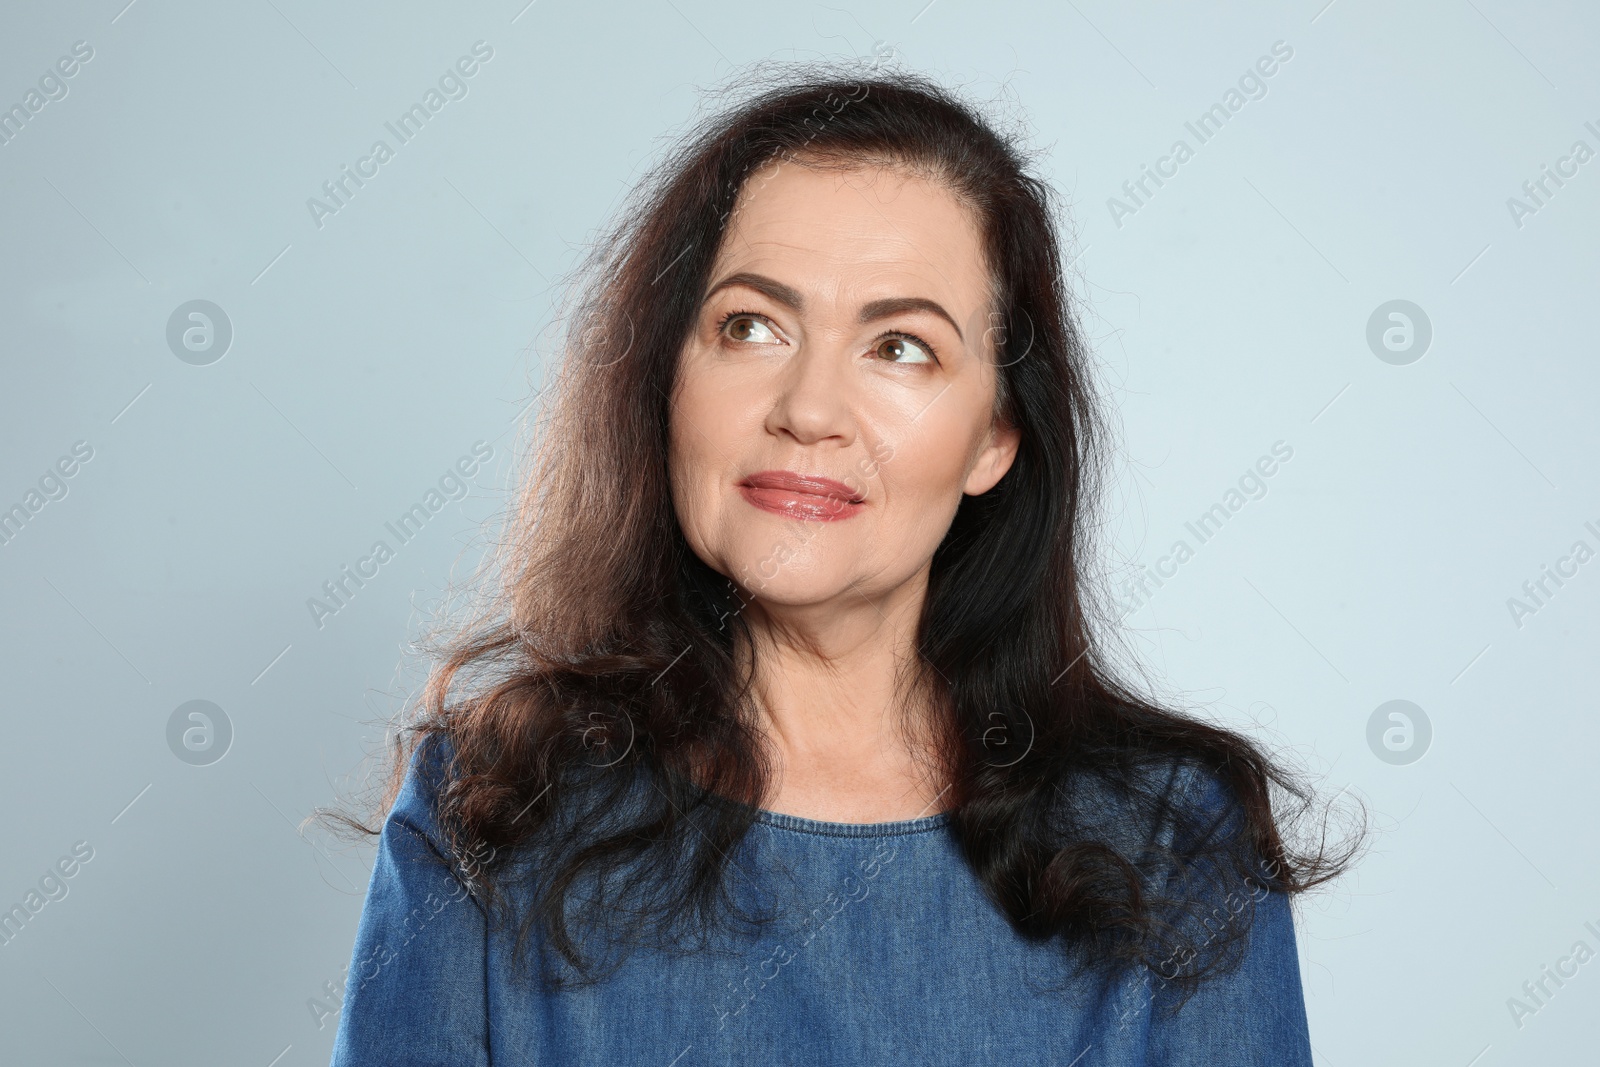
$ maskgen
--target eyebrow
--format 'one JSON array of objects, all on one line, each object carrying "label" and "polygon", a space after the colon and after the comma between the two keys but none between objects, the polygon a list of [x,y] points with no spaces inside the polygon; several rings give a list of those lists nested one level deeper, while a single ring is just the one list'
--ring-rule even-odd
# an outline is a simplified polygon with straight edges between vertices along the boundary
[{"label": "eyebrow", "polygon": [[892,316],[903,312],[920,311],[930,312],[946,320],[955,331],[959,339],[964,343],[964,335],[952,316],[938,303],[930,299],[918,297],[894,297],[871,301],[862,307],[859,320],[863,324]]},{"label": "eyebrow", "polygon": [[[761,274],[749,272],[737,272],[725,278],[709,290],[705,298],[706,302],[723,289],[738,285],[752,288],[798,314],[804,310],[804,299],[798,290],[786,284]],[[864,324],[906,312],[923,311],[934,314],[946,320],[964,343],[964,335],[953,317],[938,303],[930,299],[919,297],[891,297],[868,302],[861,309],[858,321]]]}]

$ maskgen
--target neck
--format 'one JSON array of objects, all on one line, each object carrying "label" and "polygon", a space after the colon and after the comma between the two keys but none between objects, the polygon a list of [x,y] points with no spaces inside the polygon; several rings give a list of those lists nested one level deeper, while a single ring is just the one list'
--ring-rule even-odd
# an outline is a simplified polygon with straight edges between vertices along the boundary
[{"label": "neck", "polygon": [[[755,600],[746,611],[754,654],[754,686],[760,727],[774,760],[777,781],[767,803],[782,811],[852,822],[884,821],[942,810],[933,762],[927,757],[931,728],[926,698],[917,682],[920,670],[915,643],[926,587],[926,573],[917,580],[877,597],[856,587],[828,605],[778,605]],[[749,666],[751,646],[743,646],[740,656]]]}]

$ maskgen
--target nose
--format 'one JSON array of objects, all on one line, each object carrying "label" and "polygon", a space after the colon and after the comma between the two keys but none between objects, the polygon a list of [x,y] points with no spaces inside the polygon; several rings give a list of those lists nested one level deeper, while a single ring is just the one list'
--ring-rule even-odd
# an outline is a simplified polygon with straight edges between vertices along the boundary
[{"label": "nose", "polygon": [[777,436],[788,436],[804,446],[834,439],[839,446],[848,446],[855,441],[856,426],[851,397],[854,383],[850,374],[849,357],[842,349],[811,341],[800,345],[796,353],[785,365],[775,381],[776,391],[766,423],[767,431]]}]

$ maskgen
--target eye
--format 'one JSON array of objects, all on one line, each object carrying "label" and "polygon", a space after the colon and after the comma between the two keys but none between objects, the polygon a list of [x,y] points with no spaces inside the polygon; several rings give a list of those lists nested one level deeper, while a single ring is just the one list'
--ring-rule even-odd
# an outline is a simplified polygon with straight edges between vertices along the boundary
[{"label": "eye", "polygon": [[718,333],[732,340],[744,343],[766,344],[783,343],[777,336],[765,318],[757,314],[743,311],[735,311],[724,315],[718,324]]},{"label": "eye", "polygon": [[937,363],[938,359],[933,347],[914,335],[902,333],[885,334],[876,344],[874,351],[887,362],[916,364],[921,363]]}]

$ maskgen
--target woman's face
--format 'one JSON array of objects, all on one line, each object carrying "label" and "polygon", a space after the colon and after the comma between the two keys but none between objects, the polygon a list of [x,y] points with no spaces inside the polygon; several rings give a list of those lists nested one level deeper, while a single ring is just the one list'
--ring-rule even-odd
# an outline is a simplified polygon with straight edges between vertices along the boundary
[{"label": "woman's face", "polygon": [[964,494],[983,494],[999,481],[1015,456],[1018,434],[992,420],[996,382],[988,303],[990,285],[975,218],[941,185],[893,169],[823,170],[787,163],[770,167],[746,183],[728,225],[702,304],[680,358],[671,410],[669,463],[676,514],[688,542],[701,559],[765,604],[803,606],[884,597],[923,576]]}]

